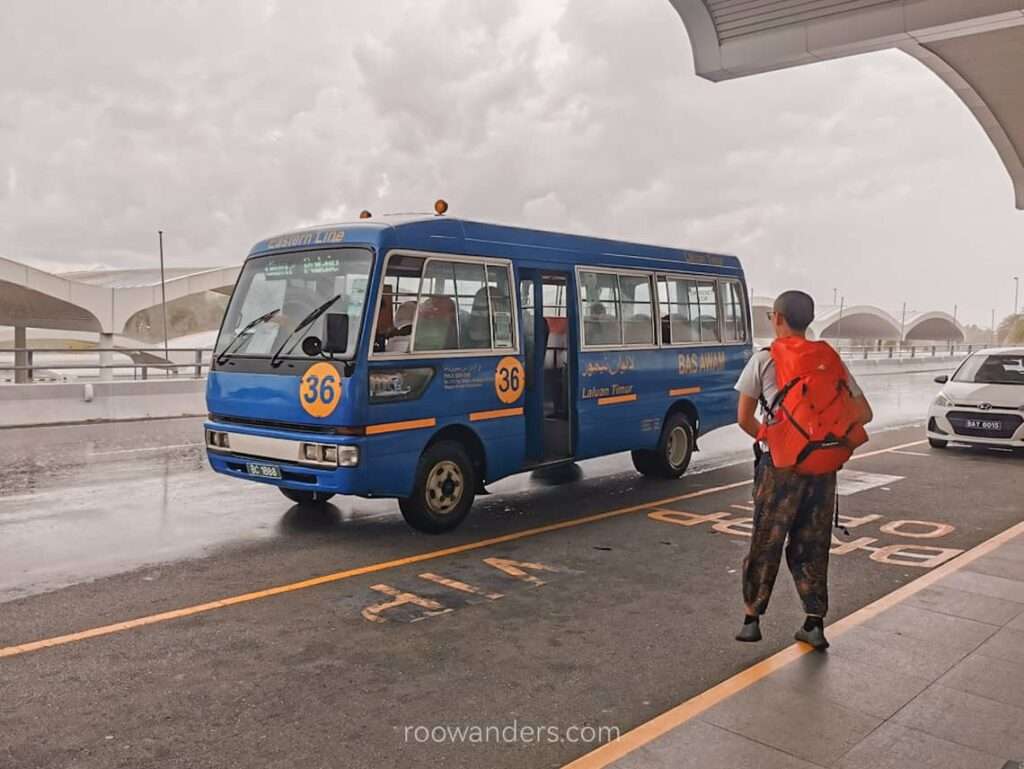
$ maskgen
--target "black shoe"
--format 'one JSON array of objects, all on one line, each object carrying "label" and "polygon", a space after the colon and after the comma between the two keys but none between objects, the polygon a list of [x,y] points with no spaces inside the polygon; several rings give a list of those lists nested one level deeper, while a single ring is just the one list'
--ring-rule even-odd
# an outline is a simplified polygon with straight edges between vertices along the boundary
[{"label": "black shoe", "polygon": [[826,650],[830,645],[825,637],[822,625],[818,625],[809,630],[802,627],[796,631],[794,638],[798,641],[809,644],[817,650]]},{"label": "black shoe", "polygon": [[762,636],[759,626],[759,621],[755,619],[752,621],[744,623],[740,631],[735,637],[736,641],[747,642],[758,642],[762,640]]}]

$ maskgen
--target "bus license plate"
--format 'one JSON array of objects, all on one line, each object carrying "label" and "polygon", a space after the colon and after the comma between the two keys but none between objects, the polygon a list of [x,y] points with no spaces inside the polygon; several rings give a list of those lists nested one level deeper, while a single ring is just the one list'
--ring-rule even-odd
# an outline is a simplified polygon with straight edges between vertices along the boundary
[{"label": "bus license plate", "polygon": [[999,431],[1002,427],[1001,421],[996,420],[966,419],[966,427],[969,429],[977,429],[989,431]]},{"label": "bus license plate", "polygon": [[246,463],[247,473],[254,476],[267,478],[282,479],[281,471],[279,467],[273,465],[253,463]]}]

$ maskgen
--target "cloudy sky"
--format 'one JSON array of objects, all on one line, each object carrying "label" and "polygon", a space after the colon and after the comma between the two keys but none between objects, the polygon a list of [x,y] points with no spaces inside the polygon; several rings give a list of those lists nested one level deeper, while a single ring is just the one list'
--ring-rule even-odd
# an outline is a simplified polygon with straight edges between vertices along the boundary
[{"label": "cloudy sky", "polygon": [[891,309],[958,309],[962,319],[988,325],[991,308],[1007,314],[1013,302],[1011,275],[1024,273],[1024,213],[1014,210],[1010,182],[993,148],[966,108],[934,75],[902,53],[886,52],[718,84],[695,78],[686,31],[667,0],[268,0],[64,1],[5,0],[0,35],[0,255],[52,270],[154,266],[157,228],[165,229],[169,265],[237,264],[255,239],[297,225],[351,218],[365,207],[377,212],[429,210],[435,198],[446,197],[456,215],[739,254],[758,295],[801,286],[830,303],[834,287],[851,303],[876,303]]}]

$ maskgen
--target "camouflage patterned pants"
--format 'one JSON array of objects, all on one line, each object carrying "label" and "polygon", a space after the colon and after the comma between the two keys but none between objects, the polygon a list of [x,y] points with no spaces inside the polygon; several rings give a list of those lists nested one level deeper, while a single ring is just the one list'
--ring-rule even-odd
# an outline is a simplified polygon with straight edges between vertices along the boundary
[{"label": "camouflage patterned pants", "polygon": [[777,574],[784,548],[788,566],[807,614],[824,617],[828,608],[828,564],[836,488],[836,475],[803,476],[787,470],[776,469],[766,454],[758,462],[755,474],[754,501],[754,529],[749,553],[743,563],[742,575],[744,600],[748,610],[760,615],[766,611]]}]

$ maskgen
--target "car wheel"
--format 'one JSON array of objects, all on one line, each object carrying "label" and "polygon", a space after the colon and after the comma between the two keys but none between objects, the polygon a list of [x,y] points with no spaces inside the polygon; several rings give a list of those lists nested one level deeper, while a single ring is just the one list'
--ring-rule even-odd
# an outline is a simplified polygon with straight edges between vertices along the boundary
[{"label": "car wheel", "polygon": [[940,449],[945,449],[948,445],[948,441],[946,440],[932,438],[928,438],[929,445],[933,448]]},{"label": "car wheel", "polygon": [[289,488],[279,487],[279,489],[284,496],[296,504],[306,506],[323,505],[335,495],[332,493],[320,492],[290,489]]},{"label": "car wheel", "polygon": [[474,467],[462,445],[454,441],[441,441],[428,447],[421,457],[418,465],[413,492],[409,497],[399,499],[399,506],[403,516],[409,525],[424,533],[437,534],[449,531],[457,527],[467,516],[473,503],[477,482]]},{"label": "car wheel", "polygon": [[653,450],[634,451],[632,455],[635,468],[644,476],[670,479],[678,478],[684,474],[691,460],[695,442],[695,431],[688,418],[684,414],[676,412],[665,420],[657,448]]}]

